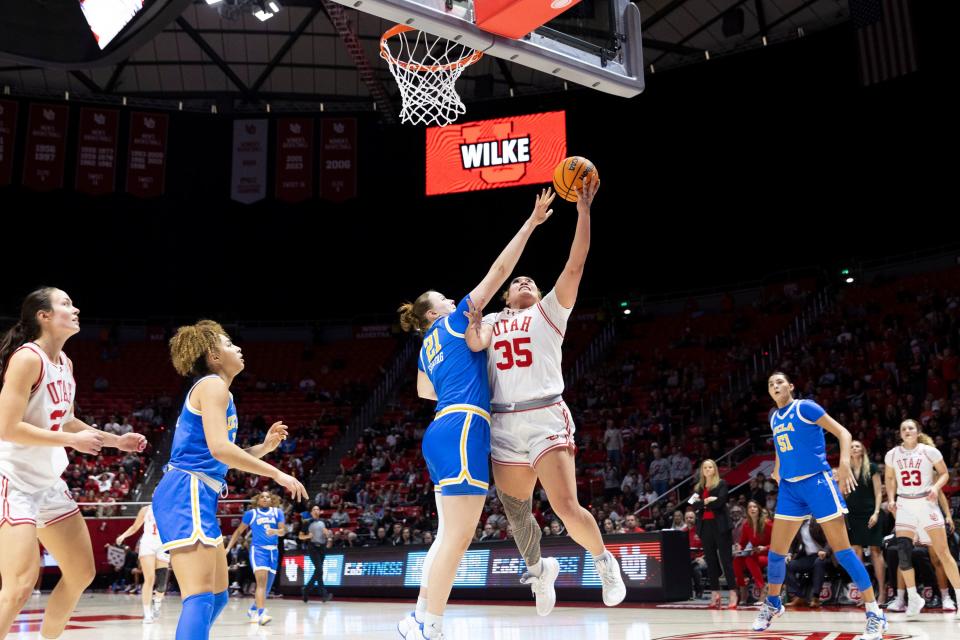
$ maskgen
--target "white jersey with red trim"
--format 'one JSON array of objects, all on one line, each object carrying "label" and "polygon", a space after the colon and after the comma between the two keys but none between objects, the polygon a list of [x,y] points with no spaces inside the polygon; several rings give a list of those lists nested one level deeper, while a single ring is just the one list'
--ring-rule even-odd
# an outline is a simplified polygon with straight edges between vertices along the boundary
[{"label": "white jersey with red trim", "polygon": [[159,540],[159,535],[153,510],[152,505],[148,505],[144,520],[142,537],[155,537]]},{"label": "white jersey with red trim", "polygon": [[885,466],[893,470],[897,480],[897,494],[908,495],[927,493],[935,481],[935,474],[934,465],[944,459],[941,453],[936,447],[919,443],[912,449],[907,449],[899,445],[888,452],[885,457]]},{"label": "white jersey with red trim", "polygon": [[539,303],[523,310],[506,309],[484,316],[483,323],[492,327],[493,333],[488,352],[488,372],[492,389],[491,399],[493,403],[509,403],[522,402],[561,395],[564,389],[561,363],[563,338],[572,309],[564,308],[558,301],[555,290],[551,290]]},{"label": "white jersey with red trim", "polygon": [[[39,346],[31,342],[23,345],[17,351],[25,349],[32,351],[40,358],[42,369],[32,388],[22,421],[45,430],[59,430],[62,424],[73,419],[73,405],[75,382],[69,360],[62,351],[57,363],[53,363]],[[47,490],[57,482],[68,465],[67,455],[64,447],[30,446],[0,441],[0,476],[7,478],[12,486],[25,493],[33,493]]]}]

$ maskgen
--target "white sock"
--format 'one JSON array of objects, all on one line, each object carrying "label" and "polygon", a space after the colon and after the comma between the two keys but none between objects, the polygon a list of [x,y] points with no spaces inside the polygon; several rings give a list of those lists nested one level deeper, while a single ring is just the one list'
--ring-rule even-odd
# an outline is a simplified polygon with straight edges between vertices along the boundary
[{"label": "white sock", "polygon": [[593,556],[595,564],[599,562],[605,562],[610,556],[610,552],[605,550],[601,555],[597,556]]},{"label": "white sock", "polygon": [[882,615],[878,602],[876,600],[874,601],[865,603],[865,608],[867,612],[871,612],[878,616]]},{"label": "white sock", "polygon": [[902,602],[906,600],[906,590],[904,589],[898,589],[897,592],[897,599]]},{"label": "white sock", "polygon": [[542,559],[536,563],[527,567],[527,571],[532,575],[538,577],[542,574],[543,568],[542,563]]},{"label": "white sock", "polygon": [[425,629],[430,629],[434,632],[427,637],[434,637],[442,631],[443,617],[426,612],[424,614],[423,624]]},{"label": "white sock", "polygon": [[143,611],[144,617],[151,617],[152,615],[152,607],[150,606],[144,605],[143,607]]},{"label": "white sock", "polygon": [[949,598],[949,589],[941,589],[941,596],[942,600],[945,600]]},{"label": "white sock", "polygon": [[423,597],[418,597],[415,613],[415,618],[419,624],[424,621],[424,617],[426,613],[427,605],[427,599]]},{"label": "white sock", "polygon": [[908,587],[907,590],[906,589],[909,598],[912,599],[919,597],[915,586],[913,587]]}]

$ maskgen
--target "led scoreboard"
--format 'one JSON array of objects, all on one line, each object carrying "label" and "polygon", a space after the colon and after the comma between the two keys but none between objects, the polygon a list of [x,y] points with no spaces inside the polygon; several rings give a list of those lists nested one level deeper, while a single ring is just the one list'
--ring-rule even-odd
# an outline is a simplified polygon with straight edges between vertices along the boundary
[{"label": "led scoreboard", "polygon": [[[605,545],[618,559],[628,594],[627,600],[679,600],[688,598],[691,590],[688,538],[684,532],[664,531],[649,533],[605,536]],[[427,548],[421,545],[411,546],[332,549],[325,555],[323,570],[324,582],[335,594],[396,597],[411,593],[419,587]],[[471,546],[460,563],[454,583],[454,592],[461,597],[503,599],[520,597],[529,592],[529,586],[520,584],[519,579],[526,567],[512,541],[477,543]],[[601,593],[601,583],[591,555],[567,537],[542,539],[543,555],[557,558],[561,566],[555,589],[566,599],[599,600]],[[283,556],[279,574],[279,588],[285,593],[298,593],[305,580],[310,580],[315,570],[309,558],[296,551]]]}]

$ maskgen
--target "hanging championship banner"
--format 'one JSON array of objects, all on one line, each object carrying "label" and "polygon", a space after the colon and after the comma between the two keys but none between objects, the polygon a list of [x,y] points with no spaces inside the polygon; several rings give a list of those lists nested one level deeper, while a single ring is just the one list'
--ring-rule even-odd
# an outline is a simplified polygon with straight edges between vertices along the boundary
[{"label": "hanging championship banner", "polygon": [[87,108],[81,108],[80,117],[77,156],[76,191],[92,195],[100,195],[112,193],[115,187],[115,176],[119,114],[118,110]]},{"label": "hanging championship banner", "polygon": [[4,100],[0,100],[0,187],[10,185],[12,178],[13,160],[18,108],[18,102]]},{"label": "hanging championship banner", "polygon": [[233,152],[231,188],[231,198],[236,201],[248,204],[264,199],[266,195],[267,131],[267,119],[235,120],[233,134]]},{"label": "hanging championship banner", "polygon": [[277,200],[289,203],[295,203],[311,198],[313,194],[313,137],[314,127],[312,118],[282,118],[277,121],[276,187],[275,191]]},{"label": "hanging championship banner", "polygon": [[357,121],[353,118],[341,118],[321,120],[320,162],[321,160],[320,179],[321,185],[320,190],[322,199],[340,202],[356,196]]},{"label": "hanging championship banner", "polygon": [[164,194],[165,180],[166,149],[168,130],[168,115],[155,113],[132,112],[130,121],[128,161],[126,187],[127,192],[138,197],[156,197]]},{"label": "hanging championship banner", "polygon": [[24,163],[23,183],[25,187],[39,191],[49,191],[62,188],[64,179],[64,161],[69,111],[68,106],[40,104],[30,104]]}]

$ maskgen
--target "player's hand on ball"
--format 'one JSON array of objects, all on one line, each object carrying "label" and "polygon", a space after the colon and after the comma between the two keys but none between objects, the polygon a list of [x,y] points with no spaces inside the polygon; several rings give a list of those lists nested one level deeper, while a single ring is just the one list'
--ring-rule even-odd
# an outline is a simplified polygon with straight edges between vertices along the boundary
[{"label": "player's hand on ball", "polygon": [[271,451],[275,450],[283,440],[287,439],[288,433],[288,427],[281,422],[283,421],[277,421],[269,429],[263,442],[264,447]]},{"label": "player's hand on ball", "polygon": [[576,199],[578,213],[589,213],[592,202],[599,188],[600,182],[593,173],[583,178],[583,186],[582,190],[574,187],[574,190],[577,195],[577,201]]}]

